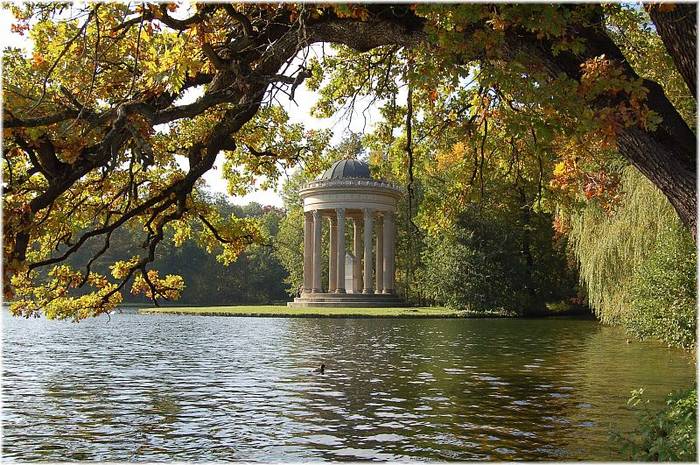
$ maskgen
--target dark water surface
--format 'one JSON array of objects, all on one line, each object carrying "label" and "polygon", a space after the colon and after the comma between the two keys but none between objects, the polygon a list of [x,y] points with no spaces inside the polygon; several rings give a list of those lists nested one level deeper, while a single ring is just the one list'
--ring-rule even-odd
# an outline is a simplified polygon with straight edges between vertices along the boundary
[{"label": "dark water surface", "polygon": [[[609,429],[628,430],[634,426],[634,415],[625,405],[631,389],[642,387],[657,404],[670,391],[694,383],[695,368],[685,355],[654,344],[640,343],[626,344],[624,332],[586,320],[320,319],[240,318],[122,314],[76,323],[16,319],[3,312],[3,455],[5,460],[194,461],[228,461],[449,460],[618,459],[608,435]],[[323,360],[328,368],[323,377],[309,372]]]}]

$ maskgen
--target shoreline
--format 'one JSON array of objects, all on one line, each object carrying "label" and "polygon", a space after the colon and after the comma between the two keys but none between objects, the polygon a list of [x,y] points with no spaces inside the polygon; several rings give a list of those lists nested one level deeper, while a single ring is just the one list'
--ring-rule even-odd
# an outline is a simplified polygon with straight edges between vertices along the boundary
[{"label": "shoreline", "polygon": [[143,309],[139,309],[138,313],[144,315],[153,315],[204,316],[229,317],[273,318],[333,318],[356,319],[394,319],[398,318],[403,319],[464,319],[495,318],[506,318],[495,316],[474,316],[453,314],[417,315],[406,314],[384,315],[360,314],[315,314],[311,313],[297,314],[288,314],[280,313],[276,314],[264,313],[254,313],[206,312],[188,312],[184,311],[170,312],[149,311]]},{"label": "shoreline", "polygon": [[525,317],[498,312],[485,313],[455,310],[444,307],[336,307],[320,307],[292,308],[284,306],[267,305],[251,306],[243,305],[239,306],[217,306],[165,307],[143,307],[136,309],[138,314],[147,315],[183,315],[206,316],[274,318],[379,318],[396,318],[419,319],[431,318],[450,319],[518,318],[580,317],[587,317],[573,312],[555,312],[547,314]]},{"label": "shoreline", "polygon": [[138,308],[138,314],[161,315],[184,315],[207,316],[240,317],[296,318],[464,318],[469,316],[466,312],[455,311],[442,307],[410,307],[366,308],[362,307],[352,308],[347,307],[333,308],[292,308],[284,306],[218,306],[214,307],[186,307]]}]

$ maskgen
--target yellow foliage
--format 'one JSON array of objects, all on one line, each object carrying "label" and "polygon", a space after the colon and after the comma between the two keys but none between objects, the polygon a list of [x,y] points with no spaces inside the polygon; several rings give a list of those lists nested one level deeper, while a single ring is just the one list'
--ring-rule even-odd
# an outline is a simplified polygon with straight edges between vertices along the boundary
[{"label": "yellow foliage", "polygon": [[136,265],[140,259],[139,255],[133,257],[127,261],[118,261],[111,265],[110,269],[112,276],[116,279],[124,279],[129,273]]},{"label": "yellow foliage", "polygon": [[133,283],[131,290],[131,294],[142,294],[151,299],[158,298],[164,298],[170,300],[175,300],[179,298],[185,287],[183,277],[176,275],[166,275],[165,278],[160,278],[157,270],[149,270],[146,277],[141,274],[137,275]]},{"label": "yellow foliage", "polygon": [[450,151],[438,151],[436,155],[437,169],[440,171],[447,170],[463,162],[465,157],[466,149],[464,142],[459,141],[452,146]]}]

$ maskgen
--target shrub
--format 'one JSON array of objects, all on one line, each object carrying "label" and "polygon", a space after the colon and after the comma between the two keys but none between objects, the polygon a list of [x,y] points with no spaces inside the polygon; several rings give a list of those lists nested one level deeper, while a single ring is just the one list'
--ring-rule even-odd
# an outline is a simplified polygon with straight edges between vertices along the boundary
[{"label": "shrub", "polygon": [[633,391],[633,396],[627,403],[636,406],[641,403],[643,407],[639,413],[639,427],[629,436],[623,436],[615,433],[612,438],[620,444],[622,453],[630,460],[639,461],[673,461],[696,462],[696,445],[697,427],[696,422],[697,394],[696,387],[689,389],[670,394],[667,398],[665,407],[657,411],[651,411],[648,406],[648,401],[642,401],[643,389]]},{"label": "shrub", "polygon": [[544,214],[537,214],[528,228],[530,263],[523,252],[523,228],[505,213],[484,212],[475,208],[464,211],[454,228],[439,236],[428,236],[422,257],[424,266],[419,275],[423,293],[431,297],[436,303],[454,308],[480,312],[495,310],[523,315],[545,312],[544,302],[558,300],[573,295],[575,280],[567,269],[563,254],[553,247],[551,217]]},{"label": "shrub", "polygon": [[696,254],[693,240],[686,231],[675,231],[670,233],[665,241],[659,245],[634,273],[631,291],[631,311],[624,325],[634,334],[641,338],[653,337],[664,341],[670,345],[690,349],[695,346],[696,330]]}]

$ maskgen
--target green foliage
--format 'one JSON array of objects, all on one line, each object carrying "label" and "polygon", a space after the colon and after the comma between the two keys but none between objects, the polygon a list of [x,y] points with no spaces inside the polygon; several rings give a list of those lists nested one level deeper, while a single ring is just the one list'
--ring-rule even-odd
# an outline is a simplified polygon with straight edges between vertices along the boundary
[{"label": "green foliage", "polygon": [[622,182],[624,192],[616,209],[609,214],[593,202],[571,216],[570,246],[579,265],[580,280],[585,287],[590,305],[603,323],[620,324],[639,337],[656,337],[671,345],[689,347],[695,344],[695,246],[667,199],[633,167],[623,169]]},{"label": "green foliage", "polygon": [[[345,46],[333,46],[333,54],[325,55],[322,61],[311,59],[310,68],[317,71],[306,84],[310,89],[318,92],[320,97],[312,109],[312,113],[318,117],[329,117],[343,108],[348,111],[352,111],[358,95],[371,96],[375,99],[385,99],[390,98],[398,92],[397,82],[398,74],[398,68],[392,66],[398,46],[379,47],[365,53],[359,53]],[[325,80],[320,70],[332,70],[331,76]],[[364,70],[362,74],[357,73],[357,70]]]},{"label": "green foliage", "polygon": [[510,285],[513,281],[509,275],[513,269],[507,267],[508,252],[502,255],[503,249],[493,247],[488,238],[476,236],[474,232],[459,228],[453,236],[429,237],[427,241],[427,247],[423,254],[425,268],[419,271],[419,282],[422,283],[423,293],[438,303],[453,308],[481,311],[511,307],[516,297],[516,292]]},{"label": "green foliage", "polygon": [[289,205],[285,216],[282,220],[277,234],[275,238],[275,254],[278,259],[287,272],[284,282],[287,286],[286,290],[289,295],[294,296],[298,294],[303,285],[303,229],[304,215],[301,207]]},{"label": "green foliage", "polygon": [[629,460],[640,461],[673,461],[696,462],[696,449],[697,427],[696,419],[697,403],[697,388],[693,388],[669,394],[667,398],[665,407],[657,411],[652,411],[648,406],[648,401],[643,401],[643,389],[632,391],[632,396],[627,404],[638,406],[641,402],[643,407],[639,413],[639,426],[630,437],[614,434],[613,438],[621,447],[622,451]]},{"label": "green foliage", "polygon": [[265,236],[265,242],[249,244],[233,263],[223,264],[215,257],[192,242],[187,243],[178,249],[170,239],[166,242],[156,262],[160,269],[167,270],[183,276],[186,286],[179,303],[191,305],[204,305],[242,303],[268,303],[281,301],[286,299],[283,282],[286,272],[276,257],[270,243],[270,238],[276,234],[283,214],[280,210],[272,207],[264,207],[256,203],[252,203],[242,206],[232,205],[220,197],[216,202],[218,208],[226,214],[245,219],[256,219]]},{"label": "green foliage", "polygon": [[553,247],[551,217],[544,214],[527,227],[531,242],[529,247],[530,261],[523,252],[523,228],[513,217],[498,211],[480,210],[474,207],[464,212],[450,233],[439,236],[428,236],[427,247],[423,254],[424,267],[418,275],[426,293],[439,303],[453,308],[477,311],[502,310],[516,314],[524,315],[543,312],[545,302],[571,297],[574,287],[571,273],[567,271],[563,253]]},{"label": "green foliage", "polygon": [[[623,169],[621,184],[624,192],[618,200],[614,191],[613,208],[594,202],[577,211],[571,219],[570,243],[580,267],[581,280],[587,291],[589,302],[600,319],[607,323],[621,324],[639,338],[653,337],[675,346],[690,348],[695,344],[696,299],[695,286],[695,247],[690,235],[681,224],[673,208],[662,194],[632,166]],[[607,31],[640,76],[658,82],[688,125],[694,126],[696,105],[645,10],[635,5],[611,4],[605,6]],[[609,161],[605,169],[615,178],[614,161]],[[586,197],[590,197],[589,184],[584,187]],[[559,167],[560,174],[567,169],[563,162]]]},{"label": "green foliage", "polygon": [[[184,289],[178,302],[185,305],[203,305],[278,302],[286,298],[283,282],[287,273],[274,254],[273,248],[265,244],[251,244],[245,247],[235,261],[225,264],[195,241],[180,241],[178,237],[182,230],[173,229],[168,232],[155,257],[154,263],[164,276],[179,275],[184,281]],[[233,205],[221,196],[213,196],[209,201],[215,205],[219,215],[255,220],[268,237],[277,234],[278,226],[283,216],[280,210],[253,203],[243,206]],[[111,263],[124,261],[137,254],[144,236],[135,230],[117,230],[112,236],[110,250],[93,262],[93,269],[99,273],[108,273]],[[100,241],[92,241],[68,260],[68,264],[76,268],[83,266],[103,246]],[[124,301],[129,302],[146,302],[143,297],[126,294]],[[194,226],[191,234],[198,235],[202,226]]]},{"label": "green foliage", "polygon": [[655,27],[648,13],[642,8],[634,4],[611,4],[604,6],[606,13],[605,20],[608,27],[608,34],[620,48],[630,64],[641,77],[652,80],[660,84],[671,102],[689,126],[694,127],[696,123],[696,100],[689,90],[657,32]]},{"label": "green foliage", "polygon": [[664,242],[654,249],[643,263],[633,272],[631,290],[631,311],[624,323],[632,333],[641,338],[651,337],[662,340],[673,346],[689,349],[695,345],[696,333],[696,254],[695,245],[689,233],[678,226],[664,238]]}]

